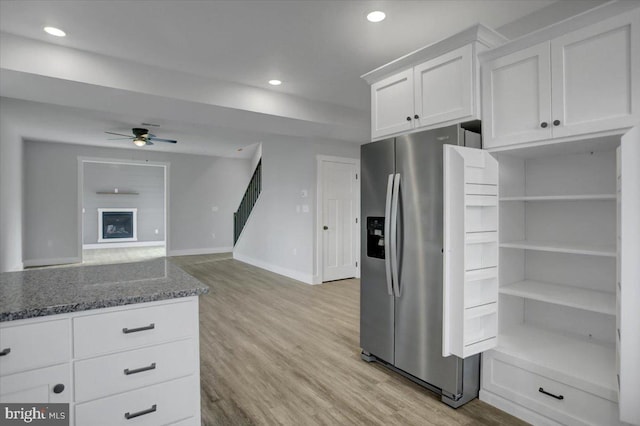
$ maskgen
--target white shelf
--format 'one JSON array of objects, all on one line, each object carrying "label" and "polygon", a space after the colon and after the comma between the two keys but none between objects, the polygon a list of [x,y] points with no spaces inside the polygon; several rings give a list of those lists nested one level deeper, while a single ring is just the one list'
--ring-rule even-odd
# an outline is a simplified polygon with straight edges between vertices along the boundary
[{"label": "white shelf", "polygon": [[500,197],[499,201],[565,201],[598,200],[616,200],[616,194],[594,194],[592,195],[561,195],[539,196],[526,196],[504,197]]},{"label": "white shelf", "polygon": [[545,242],[526,240],[520,241],[512,241],[500,243],[500,248],[513,248],[531,250],[553,252],[599,256],[610,257],[616,257],[616,249],[614,245],[600,245],[586,244],[555,242]]},{"label": "white shelf", "polygon": [[597,343],[583,339],[572,337],[526,325],[517,325],[499,334],[499,343],[496,350],[519,359],[527,363],[529,368],[539,373],[613,401],[617,401],[617,385],[615,363],[615,346]]},{"label": "white shelf", "polygon": [[525,280],[499,288],[499,292],[502,294],[512,295],[545,302],[575,308],[611,315],[615,315],[616,311],[616,306],[615,293],[610,293],[565,285],[542,282],[530,280]]}]

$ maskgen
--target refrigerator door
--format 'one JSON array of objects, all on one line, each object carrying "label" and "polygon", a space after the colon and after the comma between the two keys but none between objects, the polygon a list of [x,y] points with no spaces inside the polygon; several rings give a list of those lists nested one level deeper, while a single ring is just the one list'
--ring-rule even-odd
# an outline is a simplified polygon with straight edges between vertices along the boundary
[{"label": "refrigerator door", "polygon": [[390,205],[391,196],[389,182],[389,175],[393,180],[395,151],[394,139],[364,144],[361,148],[361,195],[362,236],[361,271],[361,302],[360,343],[363,350],[389,363],[394,363],[394,298],[392,293],[391,278],[388,251],[389,241],[386,237],[389,229],[386,210]]},{"label": "refrigerator door", "polygon": [[400,175],[398,237],[399,295],[395,300],[395,366],[422,380],[451,394],[460,394],[462,390],[463,362],[456,357],[442,357],[443,246],[443,145],[448,144],[459,144],[459,126],[452,126],[425,132],[403,136],[396,139],[396,173]]}]

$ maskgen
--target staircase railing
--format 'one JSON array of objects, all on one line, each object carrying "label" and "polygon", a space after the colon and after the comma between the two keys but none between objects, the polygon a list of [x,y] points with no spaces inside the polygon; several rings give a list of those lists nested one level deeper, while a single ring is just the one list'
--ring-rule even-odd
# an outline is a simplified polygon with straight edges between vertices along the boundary
[{"label": "staircase railing", "polygon": [[246,190],[238,209],[234,214],[234,247],[238,240],[254,206],[261,192],[262,187],[261,172],[261,159],[258,163]]}]

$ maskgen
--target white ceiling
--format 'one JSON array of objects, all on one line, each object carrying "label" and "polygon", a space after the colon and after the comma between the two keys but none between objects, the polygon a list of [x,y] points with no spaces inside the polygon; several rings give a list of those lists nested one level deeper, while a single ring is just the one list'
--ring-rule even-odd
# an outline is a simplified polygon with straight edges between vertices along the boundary
[{"label": "white ceiling", "polygon": [[[268,0],[192,1],[186,0],[122,1],[14,1],[0,0],[0,28],[5,38],[10,34],[176,72],[174,81],[183,80],[185,75],[233,83],[235,88],[246,87],[282,97],[285,93],[291,101],[340,108],[366,116],[369,106],[369,88],[359,76],[409,52],[451,35],[478,22],[493,28],[498,28],[552,4],[555,0],[380,1]],[[261,133],[273,133],[275,125],[248,129],[242,126],[243,118],[225,128],[225,124],[191,126],[162,117],[155,117],[166,122],[167,132],[155,132],[161,137],[174,137],[181,140],[177,150],[198,151],[216,155],[227,155],[237,147],[250,145],[261,140]],[[122,130],[155,118],[146,114],[118,116],[123,109],[114,104],[111,111],[107,108],[88,114],[83,132],[95,132],[94,139],[105,130]],[[33,84],[28,78],[18,79],[5,73],[3,79],[12,83],[3,85],[3,95],[49,103],[47,98],[34,95],[28,86]],[[388,19],[378,24],[370,23],[364,18],[371,10],[384,10]],[[67,38],[54,38],[44,33],[41,28],[47,25],[59,27],[67,31]],[[50,139],[57,140],[74,135],[65,134],[59,125],[50,128]],[[361,136],[342,137],[335,128],[324,138],[353,141]],[[304,128],[297,130],[296,136],[316,137],[319,130],[315,127],[306,136]],[[266,83],[273,77],[285,82],[275,89]],[[62,82],[50,78],[47,88]],[[356,124],[368,133],[368,122]],[[291,116],[289,122],[298,123],[301,118]],[[44,108],[38,106],[39,114],[47,114]],[[64,115],[72,115],[74,110],[64,110]]]}]

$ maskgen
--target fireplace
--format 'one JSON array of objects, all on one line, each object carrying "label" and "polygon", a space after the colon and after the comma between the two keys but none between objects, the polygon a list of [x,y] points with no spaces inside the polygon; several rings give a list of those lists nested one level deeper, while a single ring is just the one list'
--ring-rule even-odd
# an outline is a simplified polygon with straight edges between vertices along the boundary
[{"label": "fireplace", "polygon": [[137,241],[137,208],[98,208],[98,242],[118,242]]}]

